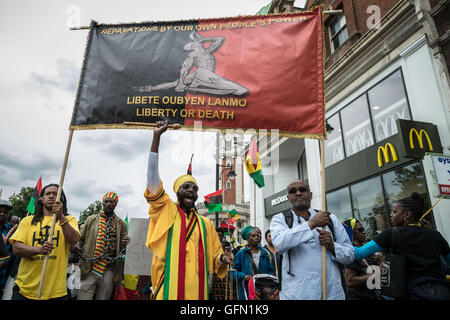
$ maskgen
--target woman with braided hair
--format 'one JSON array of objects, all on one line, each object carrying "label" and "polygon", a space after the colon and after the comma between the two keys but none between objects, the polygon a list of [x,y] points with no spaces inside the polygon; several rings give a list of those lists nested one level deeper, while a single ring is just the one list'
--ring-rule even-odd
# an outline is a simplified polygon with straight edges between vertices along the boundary
[{"label": "woman with braided hair", "polygon": [[[47,270],[40,300],[65,299],[67,295],[66,278],[66,273],[68,262],[68,254],[70,245],[74,245],[78,241],[80,236],[76,219],[72,216],[67,214],[67,199],[62,191],[60,202],[56,201],[58,189],[58,184],[50,184],[43,188],[39,197],[34,215],[25,217],[20,223],[16,231],[9,240],[13,246],[13,254],[22,258],[19,266],[16,283],[13,292],[12,300],[19,300],[36,299],[39,284],[45,255],[49,255]],[[56,214],[56,223],[52,239],[48,239],[53,214]]]},{"label": "woman with braided hair", "polygon": [[[382,249],[392,249],[393,253],[397,254],[401,254],[406,257],[406,273],[408,280],[408,299],[413,300],[423,299],[432,300],[446,300],[450,299],[450,291],[448,282],[446,281],[441,262],[441,256],[446,264],[450,264],[450,249],[447,242],[440,233],[428,227],[423,226],[419,221],[424,212],[424,199],[420,194],[413,192],[411,196],[397,201],[392,208],[391,217],[391,221],[394,228],[385,230],[368,243],[361,247],[355,247],[355,259],[362,259]],[[393,232],[398,234],[393,242]]]}]

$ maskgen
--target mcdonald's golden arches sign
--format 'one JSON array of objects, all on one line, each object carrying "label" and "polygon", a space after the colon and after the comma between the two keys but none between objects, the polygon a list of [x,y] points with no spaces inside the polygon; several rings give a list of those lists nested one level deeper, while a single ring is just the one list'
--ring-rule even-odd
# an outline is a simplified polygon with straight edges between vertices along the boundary
[{"label": "mcdonald's golden arches sign", "polygon": [[423,158],[426,152],[433,152],[442,153],[442,147],[437,126],[431,123],[407,120],[398,120],[398,125],[399,133],[402,137],[402,141],[404,156],[408,158]]},{"label": "mcdonald's golden arches sign", "polygon": [[[393,144],[391,143],[387,143],[383,146],[379,146],[377,151],[378,167],[383,167],[384,163],[386,163],[393,161],[393,162],[398,161],[398,155],[396,150]],[[384,158],[384,162],[383,161]]]}]

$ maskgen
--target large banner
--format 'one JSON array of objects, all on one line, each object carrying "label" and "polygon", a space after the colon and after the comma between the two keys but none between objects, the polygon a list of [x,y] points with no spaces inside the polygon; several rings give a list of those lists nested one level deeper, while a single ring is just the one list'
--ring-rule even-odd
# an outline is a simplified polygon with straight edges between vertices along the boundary
[{"label": "large banner", "polygon": [[92,22],[71,124],[71,129],[126,128],[125,122],[144,123],[154,123],[159,120],[167,120],[171,123],[177,123],[188,129],[193,128],[195,121],[202,121],[202,128],[279,129],[279,135],[318,138],[325,136],[322,31],[322,11],[318,8],[310,12],[278,15],[252,16],[216,19],[113,25],[102,25]]}]

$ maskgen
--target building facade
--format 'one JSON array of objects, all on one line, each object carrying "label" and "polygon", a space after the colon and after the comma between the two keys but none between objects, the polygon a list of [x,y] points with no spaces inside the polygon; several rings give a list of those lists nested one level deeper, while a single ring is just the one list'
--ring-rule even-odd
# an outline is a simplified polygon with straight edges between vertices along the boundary
[{"label": "building facade", "polygon": [[[354,217],[362,221],[370,237],[390,226],[390,213],[393,203],[398,199],[409,196],[413,191],[422,193],[428,208],[439,199],[433,190],[434,178],[424,158],[426,152],[450,154],[450,112],[448,23],[443,18],[449,9],[448,1],[408,0],[358,1],[342,0],[328,1],[307,1],[307,8],[323,4],[325,10],[343,10],[340,14],[324,14],[326,120],[333,128],[325,143],[325,181],[327,209],[342,219]],[[256,198],[249,211],[264,212],[258,215],[257,222],[264,230],[268,228],[271,216],[290,206],[286,196],[286,185],[293,179],[308,179],[313,195],[312,206],[321,210],[320,165],[320,150],[318,141],[307,139],[288,139],[282,138],[278,147],[279,157],[279,169],[272,165],[263,166],[267,187],[259,190],[253,195],[250,187],[250,199]],[[443,199],[430,213],[433,226],[450,242],[450,199]],[[269,158],[276,148],[272,148],[265,156]]]}]

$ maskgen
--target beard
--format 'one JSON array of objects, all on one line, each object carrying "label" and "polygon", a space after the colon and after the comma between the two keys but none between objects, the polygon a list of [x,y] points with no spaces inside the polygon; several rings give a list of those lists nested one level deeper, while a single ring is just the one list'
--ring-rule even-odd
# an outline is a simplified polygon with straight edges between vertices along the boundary
[{"label": "beard", "polygon": [[302,198],[294,200],[293,205],[294,209],[303,211],[309,209],[310,205],[310,201],[305,199],[300,199]]},{"label": "beard", "polygon": [[[177,196],[179,204],[182,209],[190,210],[190,209],[195,207],[195,201],[196,201],[198,197],[194,196],[186,196],[179,194]],[[189,199],[188,203],[186,203],[185,199]]]}]

